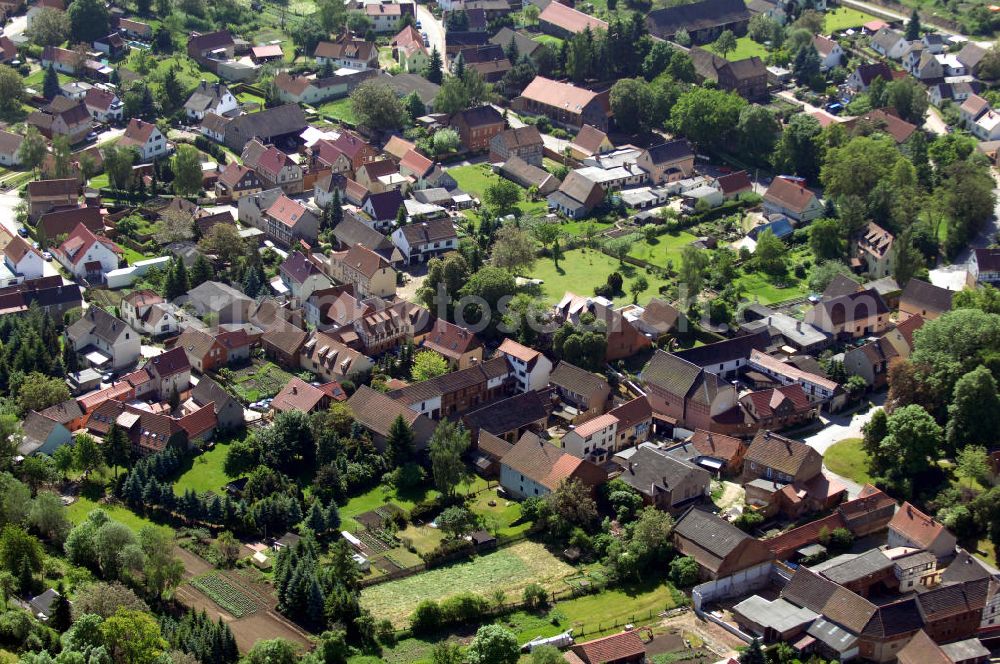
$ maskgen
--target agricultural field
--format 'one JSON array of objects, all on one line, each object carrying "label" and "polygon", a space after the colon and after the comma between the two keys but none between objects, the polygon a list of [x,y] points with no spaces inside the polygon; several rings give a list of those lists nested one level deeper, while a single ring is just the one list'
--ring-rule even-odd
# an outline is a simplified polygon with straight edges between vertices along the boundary
[{"label": "agricultural field", "polygon": [[[478,164],[449,168],[448,172],[456,181],[459,187],[464,191],[481,200],[487,188],[492,184],[500,180],[500,176],[492,172],[488,165]],[[547,204],[544,199],[532,202],[526,200],[526,190],[522,190],[522,201],[517,205],[524,215],[543,215],[547,210]]]},{"label": "agricultural field", "polygon": [[191,585],[206,595],[222,608],[237,618],[257,612],[258,606],[254,601],[224,577],[216,572],[211,572],[194,578],[190,581]]},{"label": "agricultural field", "polygon": [[294,376],[269,361],[254,360],[251,365],[232,371],[232,383],[237,396],[246,403],[251,403],[261,399],[275,396]]},{"label": "agricultural field", "polygon": [[593,249],[576,249],[565,253],[558,266],[549,258],[539,259],[528,276],[542,280],[541,291],[546,301],[553,303],[558,302],[567,290],[583,296],[593,295],[594,288],[605,283],[609,274],[616,271],[620,272],[624,278],[626,293],[617,296],[614,301],[620,305],[631,301],[631,296],[627,292],[628,284],[641,273],[648,281],[648,288],[639,295],[638,300],[639,304],[643,304],[659,293],[659,288],[668,284],[666,280],[660,279],[633,265],[621,264],[614,258]]},{"label": "agricultural field", "polygon": [[361,604],[372,612],[376,619],[388,619],[398,626],[404,625],[415,607],[425,599],[441,600],[463,593],[484,594],[485,591],[502,590],[510,597],[518,597],[528,584],[537,583],[550,590],[564,588],[563,580],[575,573],[574,568],[559,560],[538,543],[523,541],[492,553],[464,562],[427,571],[413,576],[366,588],[361,592]]}]

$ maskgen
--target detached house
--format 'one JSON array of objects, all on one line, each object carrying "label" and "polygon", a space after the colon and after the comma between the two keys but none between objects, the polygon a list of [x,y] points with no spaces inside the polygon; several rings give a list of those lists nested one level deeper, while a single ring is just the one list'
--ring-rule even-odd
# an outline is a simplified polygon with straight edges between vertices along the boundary
[{"label": "detached house", "polygon": [[195,120],[203,120],[208,112],[220,116],[226,116],[239,108],[239,102],[225,84],[217,82],[211,83],[203,80],[187,100],[184,106],[188,118]]},{"label": "detached house", "polygon": [[3,261],[8,270],[19,279],[36,279],[43,276],[45,262],[40,253],[30,244],[19,236],[14,236],[7,244],[3,251]]},{"label": "detached house", "polygon": [[420,223],[408,224],[393,231],[391,238],[393,243],[399,248],[405,258],[406,264],[425,262],[444,253],[457,249],[458,239],[454,225],[450,218],[425,221]]},{"label": "detached house", "polygon": [[203,330],[192,326],[187,328],[176,340],[176,347],[182,349],[191,367],[201,373],[215,371],[225,366],[248,360],[253,339],[242,326],[232,330],[217,328]]},{"label": "detached house", "polygon": [[714,374],[674,355],[663,351],[656,351],[640,374],[640,379],[647,390],[647,397],[653,410],[666,422],[689,429],[699,428],[708,431],[724,433],[742,425],[743,416],[738,407],[735,387]]},{"label": "detached house", "polygon": [[96,235],[81,223],[76,228],[59,247],[53,249],[52,253],[58,262],[78,279],[94,283],[103,283],[106,273],[118,268],[123,252],[120,247],[106,237]]},{"label": "detached house", "polygon": [[868,222],[852,241],[851,251],[855,267],[869,273],[872,280],[889,276],[892,266],[894,243],[894,236],[874,222]]},{"label": "detached house", "polygon": [[35,111],[28,116],[26,123],[35,126],[42,135],[50,139],[59,136],[65,136],[72,145],[82,142],[91,130],[93,125],[90,113],[82,100],[75,100],[62,96],[58,96],[39,111]]},{"label": "detached house", "polygon": [[[29,212],[29,217],[36,220],[43,215],[54,209],[60,208],[77,207],[80,191],[80,182],[75,178],[39,180],[30,182],[27,187],[27,193]],[[55,238],[56,236],[46,231],[48,237]],[[76,213],[74,211],[71,215],[75,217]]]},{"label": "detached house", "polygon": [[178,329],[178,322],[172,306],[168,305],[160,295],[150,290],[136,290],[122,298],[119,308],[122,318],[134,329],[139,332],[153,337],[164,336],[176,333]]},{"label": "detached house", "polygon": [[856,92],[865,92],[876,78],[881,78],[887,82],[893,81],[892,71],[885,63],[879,62],[877,63],[866,63],[858,66],[855,70],[849,77],[847,81],[847,86]]},{"label": "detached house", "polygon": [[761,478],[786,483],[807,482],[821,473],[823,455],[804,443],[790,439],[769,431],[761,431],[755,436],[748,449],[744,461],[744,477],[751,479]]},{"label": "detached house", "polygon": [[0,165],[5,166],[19,166],[21,162],[20,148],[23,141],[23,135],[5,131],[0,131]]},{"label": "detached house", "polygon": [[329,63],[335,68],[347,68],[359,70],[378,69],[378,48],[374,43],[363,40],[355,39],[348,34],[344,34],[334,42],[321,41],[316,47],[314,54],[317,65],[324,66]]},{"label": "detached house", "polygon": [[694,167],[695,155],[687,139],[676,139],[655,145],[641,152],[636,161],[636,165],[648,173],[650,181],[654,184],[662,184],[688,178],[694,173]]},{"label": "detached house", "polygon": [[297,250],[291,252],[279,267],[279,275],[282,282],[289,291],[290,296],[300,301],[308,299],[315,290],[327,288],[332,285],[330,281],[306,255]]},{"label": "detached house", "polygon": [[123,119],[124,107],[122,100],[113,92],[99,88],[93,87],[85,93],[84,104],[94,121],[100,123],[111,123],[118,122]]},{"label": "detached house", "polygon": [[802,224],[822,216],[823,212],[823,207],[816,195],[802,182],[783,177],[775,177],[765,193],[763,201],[764,210],[766,215],[783,215],[796,222]]},{"label": "detached house", "polygon": [[841,46],[831,38],[819,35],[813,36],[813,46],[816,50],[820,58],[820,68],[821,72],[826,72],[838,66],[843,62],[844,56],[844,52]]},{"label": "detached house", "polygon": [[903,34],[889,28],[883,28],[870,38],[869,46],[877,53],[882,56],[892,60],[900,60],[907,48],[909,44]]},{"label": "detached house", "polygon": [[74,352],[83,358],[88,365],[118,371],[134,366],[140,358],[140,335],[122,320],[96,306],[88,307],[85,314],[66,330],[66,338]]},{"label": "detached house", "polygon": [[390,44],[393,48],[393,57],[404,71],[420,73],[424,70],[429,60],[429,54],[422,37],[415,27],[407,26],[396,35]]},{"label": "detached house", "polygon": [[166,139],[155,124],[134,118],[130,122],[119,144],[135,148],[139,152],[140,162],[150,162],[168,153],[168,145]]}]

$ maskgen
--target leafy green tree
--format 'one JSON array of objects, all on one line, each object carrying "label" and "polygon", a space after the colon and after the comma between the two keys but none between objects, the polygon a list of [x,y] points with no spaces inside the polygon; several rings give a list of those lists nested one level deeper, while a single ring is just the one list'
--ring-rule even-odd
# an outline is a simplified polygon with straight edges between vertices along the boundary
[{"label": "leafy green tree", "polygon": [[641,78],[627,78],[618,80],[612,87],[610,91],[610,105],[615,117],[615,122],[621,130],[627,133],[639,133],[648,127],[649,114],[652,109],[652,97],[648,84]]},{"label": "leafy green tree", "polygon": [[453,506],[445,509],[437,518],[436,522],[439,528],[446,534],[453,538],[466,534],[478,527],[479,523],[477,516],[467,509],[460,506]]},{"label": "leafy green tree", "polygon": [[682,250],[678,279],[681,288],[686,289],[688,300],[694,301],[704,288],[705,275],[709,265],[709,257],[707,253],[687,244]]},{"label": "leafy green tree", "polygon": [[289,641],[282,639],[258,641],[243,659],[243,664],[296,664],[298,657],[295,647]]},{"label": "leafy green tree", "polygon": [[820,76],[820,59],[815,47],[810,45],[800,49],[796,55],[793,65],[793,74],[800,85],[810,85]]},{"label": "leafy green tree", "polygon": [[713,44],[714,50],[724,58],[730,53],[737,49],[737,42],[734,33],[730,30],[727,29],[722,31],[722,32]]},{"label": "leafy green tree", "polygon": [[749,158],[755,163],[766,164],[774,149],[780,130],[780,126],[774,113],[766,107],[756,104],[746,106],[740,111],[737,129],[741,153]]},{"label": "leafy green tree", "polygon": [[17,402],[22,413],[26,414],[31,411],[40,411],[52,406],[70,399],[70,393],[63,379],[56,377],[47,376],[39,372],[33,372],[24,377],[17,389]]},{"label": "leafy green tree", "polygon": [[392,88],[388,84],[373,79],[364,82],[356,88],[350,95],[352,110],[359,124],[374,130],[388,130],[400,128],[405,124],[407,114],[400,99]]},{"label": "leafy green tree", "polygon": [[47,150],[45,141],[35,126],[27,126],[24,131],[22,143],[18,151],[18,155],[23,166],[37,174],[37,169],[43,162],[47,154]]},{"label": "leafy green tree", "polygon": [[[489,319],[489,326],[481,332],[480,336],[492,337],[501,318],[496,313],[499,309],[499,303],[505,296],[512,297],[516,294],[517,289],[515,279],[511,272],[502,268],[494,266],[485,266],[471,275],[458,292],[461,298],[468,296],[480,298],[481,303],[471,304],[463,312],[465,320],[471,324],[477,323],[484,318]],[[481,310],[484,305],[489,311]]]},{"label": "leafy green tree", "polygon": [[464,664],[464,659],[461,645],[452,641],[441,641],[434,646],[431,655],[432,664]]},{"label": "leafy green tree", "polygon": [[879,134],[870,136],[857,136],[841,147],[835,147],[828,150],[821,170],[820,179],[828,196],[854,195],[865,196],[892,173],[897,161],[903,159],[891,137]]},{"label": "leafy green tree", "polygon": [[940,455],[943,436],[941,428],[924,408],[915,404],[896,409],[887,419],[886,425],[887,434],[878,445],[872,458],[873,467],[904,492],[910,492],[904,486],[915,477],[929,468],[931,459]]},{"label": "leafy green tree", "polygon": [[978,445],[968,445],[959,451],[956,458],[956,464],[959,474],[971,482],[977,482],[983,486],[988,486],[992,475],[989,455],[985,447]]},{"label": "leafy green tree", "polygon": [[896,241],[892,258],[892,270],[894,278],[900,286],[905,286],[909,281],[924,265],[923,256],[913,245],[913,227],[907,227]]},{"label": "leafy green tree", "polygon": [[515,274],[522,274],[529,273],[534,264],[536,253],[536,248],[528,232],[513,224],[506,224],[496,233],[490,260],[491,264]]},{"label": "leafy green tree", "polygon": [[970,161],[958,161],[944,170],[944,179],[939,189],[939,200],[948,217],[948,227],[946,245],[949,254],[953,254],[965,246],[970,238],[983,227],[984,222],[992,216],[996,200],[993,181],[988,168]]},{"label": "leafy green tree", "polygon": [[739,664],[766,664],[767,660],[764,653],[759,640],[755,637],[751,643],[738,657]]},{"label": "leafy green tree", "polygon": [[948,408],[948,420],[946,428],[946,436],[949,446],[955,451],[971,444],[982,444],[991,446],[1000,439],[1000,398],[997,393],[997,383],[987,367],[979,366],[958,379],[955,384],[952,401]]},{"label": "leafy green tree", "polygon": [[101,448],[93,437],[88,434],[80,434],[75,437],[73,445],[74,461],[74,467],[86,475],[90,472],[104,466],[105,462],[103,452]]},{"label": "leafy green tree", "polygon": [[174,175],[173,188],[178,195],[185,196],[193,195],[202,189],[202,171],[200,154],[197,149],[189,145],[180,145],[172,161],[172,168]]},{"label": "leafy green tree", "polygon": [[486,187],[483,196],[483,201],[491,210],[497,216],[503,216],[509,214],[515,210],[517,205],[521,200],[521,189],[518,185],[511,181],[506,179],[498,179]]},{"label": "leafy green tree", "polygon": [[132,173],[132,167],[138,156],[135,150],[129,147],[120,145],[113,145],[103,149],[105,171],[108,175],[110,185],[117,190],[126,190]]},{"label": "leafy green tree", "polygon": [[672,560],[669,566],[669,576],[672,583],[681,588],[689,587],[698,582],[700,570],[696,561],[690,556],[680,556]]},{"label": "leafy green tree", "polygon": [[32,42],[42,47],[59,45],[66,41],[70,28],[69,18],[66,12],[52,7],[45,7],[40,9],[33,15],[31,25],[27,30],[27,34]]},{"label": "leafy green tree", "polygon": [[817,261],[841,259],[844,255],[846,250],[845,241],[842,235],[840,222],[835,219],[821,219],[813,222],[809,228],[809,239],[810,247]]},{"label": "leafy green tree", "polygon": [[466,658],[469,664],[514,664],[519,660],[520,650],[515,634],[503,626],[494,624],[480,627],[466,653]]},{"label": "leafy green tree", "polygon": [[109,13],[104,3],[99,0],[72,0],[67,9],[70,25],[70,35],[74,43],[90,43],[99,38],[108,34],[110,30],[110,24]]},{"label": "leafy green tree", "polygon": [[813,181],[819,174],[819,166],[823,163],[822,128],[817,119],[807,114],[796,114],[790,120],[778,140],[772,160],[776,169],[782,172],[797,175]]},{"label": "leafy green tree", "polygon": [[439,354],[430,350],[424,350],[415,354],[411,374],[414,381],[423,381],[432,379],[447,373],[449,369],[447,360]]},{"label": "leafy green tree", "polygon": [[54,602],[53,607],[52,614],[48,621],[48,625],[58,632],[62,633],[69,629],[72,624],[72,619],[71,606],[63,585],[61,581],[57,585],[56,591],[58,594]]},{"label": "leafy green tree", "polygon": [[105,644],[115,664],[154,664],[167,647],[167,642],[162,637],[159,625],[154,617],[147,613],[119,609],[114,615],[108,618],[101,624],[100,629]]},{"label": "leafy green tree", "polygon": [[783,242],[775,236],[769,228],[758,234],[756,248],[754,254],[754,261],[759,268],[768,274],[777,276],[784,274],[787,270],[787,250]]},{"label": "leafy green tree", "polygon": [[738,125],[740,112],[747,104],[746,100],[733,93],[707,88],[697,87],[681,95],[670,111],[669,129],[684,135],[706,150],[717,150],[728,144],[730,137]]},{"label": "leafy green tree", "polygon": [[44,555],[42,547],[39,540],[19,526],[8,523],[0,533],[0,565],[5,570],[11,571],[18,578],[19,592],[24,593],[30,592],[33,582],[33,574],[41,572]]},{"label": "leafy green tree", "polygon": [[533,647],[531,654],[531,664],[561,664],[564,660],[561,652],[553,646],[545,645]]},{"label": "leafy green tree", "polygon": [[443,494],[450,496],[454,495],[456,488],[466,474],[466,470],[462,457],[469,447],[470,443],[469,433],[459,424],[454,423],[449,420],[441,420],[430,439],[429,450],[433,477],[436,488]]},{"label": "leafy green tree", "polygon": [[629,284],[629,291],[632,296],[633,304],[637,303],[639,295],[643,292],[648,289],[649,285],[648,281],[645,276],[640,274]]}]

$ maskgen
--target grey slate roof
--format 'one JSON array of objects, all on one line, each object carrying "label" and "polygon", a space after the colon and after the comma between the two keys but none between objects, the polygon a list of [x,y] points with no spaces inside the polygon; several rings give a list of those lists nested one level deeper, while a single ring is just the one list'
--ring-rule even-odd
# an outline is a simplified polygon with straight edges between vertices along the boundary
[{"label": "grey slate roof", "polygon": [[724,558],[733,551],[751,536],[730,523],[715,515],[697,508],[693,508],[684,514],[677,522],[674,529],[675,533],[700,546],[720,558]]}]

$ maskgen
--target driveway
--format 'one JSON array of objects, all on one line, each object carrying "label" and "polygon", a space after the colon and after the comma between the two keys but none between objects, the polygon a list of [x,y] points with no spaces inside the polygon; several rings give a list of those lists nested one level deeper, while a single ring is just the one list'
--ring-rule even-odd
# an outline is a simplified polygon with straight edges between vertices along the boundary
[{"label": "driveway", "polygon": [[20,44],[22,40],[21,38],[27,28],[27,14],[13,17],[3,28],[3,34],[16,43]]},{"label": "driveway", "polygon": [[436,47],[441,55],[443,67],[446,71],[447,65],[445,54],[445,30],[442,24],[425,5],[417,4],[417,17],[421,24],[421,31],[427,34],[430,49]]},{"label": "driveway", "polygon": [[[863,428],[877,410],[881,409],[885,400],[885,393],[880,393],[872,396],[871,401],[875,404],[865,412],[846,415],[833,415],[820,418],[826,424],[823,429],[802,439],[807,444],[824,455],[828,448],[839,441],[850,438],[863,438]],[[862,487],[858,483],[829,471],[824,464],[824,469],[828,475],[836,478],[846,486],[850,497],[857,497]]]},{"label": "driveway", "polygon": [[927,110],[924,126],[924,128],[933,133],[942,136],[946,135],[948,132],[948,127],[938,112],[934,107],[929,106]]},{"label": "driveway", "polygon": [[831,122],[843,122],[851,118],[846,116],[844,117],[834,115],[821,108],[800,100],[796,98],[792,92],[787,90],[784,90],[777,93],[777,96],[794,104],[801,106],[806,113],[812,114],[816,113],[826,118]]}]

